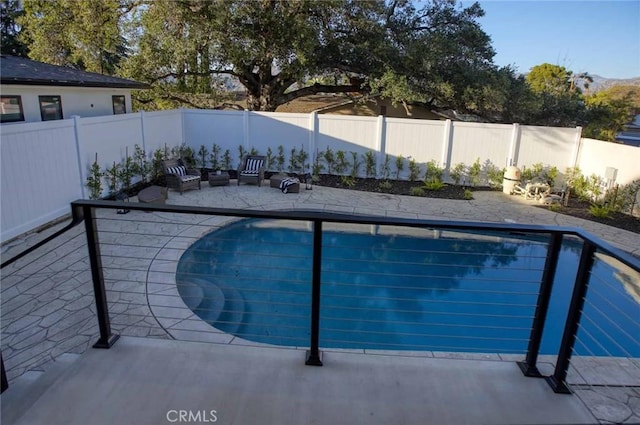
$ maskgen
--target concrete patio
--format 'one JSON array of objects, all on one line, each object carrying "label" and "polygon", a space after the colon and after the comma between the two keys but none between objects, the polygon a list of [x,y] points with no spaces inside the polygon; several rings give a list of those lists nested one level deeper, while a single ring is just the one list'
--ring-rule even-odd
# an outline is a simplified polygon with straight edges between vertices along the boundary
[{"label": "concrete patio", "polygon": [[[84,229],[81,225],[2,270],[2,350],[11,388],[2,395],[2,423],[169,423],[168,410],[217,411],[217,423],[582,423],[640,423],[640,360],[626,359],[594,363],[594,359],[575,359],[569,379],[578,397],[555,395],[542,380],[523,377],[510,356],[428,352],[415,356],[387,356],[380,353],[328,351],[323,368],[304,367],[302,350],[249,346],[222,335],[203,334],[194,320],[162,321],[157,294],[171,286],[172,261],[196,238],[224,222],[220,219],[134,211],[108,223],[136,237],[137,219],[162,228],[172,241],[149,241],[148,257],[126,262],[127,279],[118,278],[118,260],[106,265],[113,331],[124,336],[111,350],[87,349],[98,338]],[[523,200],[495,192],[479,192],[471,202],[367,193],[319,187],[296,194],[284,194],[267,186],[235,186],[233,181],[229,187],[208,187],[183,193],[170,192],[169,204],[251,209],[304,209],[411,218],[579,226],[623,250],[640,256],[640,235],[537,208]],[[39,233],[28,235],[3,246],[3,261],[63,225],[63,223]],[[544,359],[545,372],[550,372],[553,359]]]}]

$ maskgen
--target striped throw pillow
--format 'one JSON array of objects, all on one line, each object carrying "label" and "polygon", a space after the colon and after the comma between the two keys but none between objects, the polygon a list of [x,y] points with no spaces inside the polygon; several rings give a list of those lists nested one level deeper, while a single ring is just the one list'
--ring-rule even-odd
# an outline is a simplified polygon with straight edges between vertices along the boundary
[{"label": "striped throw pillow", "polygon": [[183,166],[178,166],[174,167],[167,167],[167,169],[168,173],[173,174],[175,174],[179,176],[184,176],[188,173],[186,173],[186,168]]},{"label": "striped throw pillow", "polygon": [[258,174],[260,169],[262,166],[263,160],[259,159],[247,159],[247,160],[243,174]]}]

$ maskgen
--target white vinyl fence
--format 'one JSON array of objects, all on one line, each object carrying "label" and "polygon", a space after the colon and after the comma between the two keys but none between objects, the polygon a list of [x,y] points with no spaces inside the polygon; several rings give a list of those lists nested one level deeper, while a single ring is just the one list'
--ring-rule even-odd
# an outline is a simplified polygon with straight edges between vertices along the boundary
[{"label": "white vinyl fence", "polygon": [[[510,165],[529,166],[538,163],[557,167],[561,173],[568,167],[578,166],[585,175],[596,174],[604,177],[607,167],[617,168],[616,183],[625,184],[640,178],[640,148],[581,138],[581,129],[437,121],[375,117],[352,117],[331,115],[199,110],[173,110],[88,118],[78,118],[49,122],[1,125],[1,182],[1,241],[5,241],[69,213],[69,203],[75,199],[88,197],[88,190],[85,184],[89,168],[96,155],[103,170],[123,160],[127,151],[132,155],[136,144],[144,149],[150,159],[153,151],[165,147],[188,146],[197,152],[202,144],[210,153],[214,144],[232,154],[232,167],[237,167],[240,145],[247,151],[253,148],[264,154],[270,148],[275,155],[282,145],[286,158],[286,170],[292,148],[306,150],[310,164],[316,152],[323,152],[329,147],[335,152],[344,151],[349,160],[353,151],[360,159],[368,151],[375,153],[379,177],[384,159],[388,154],[393,176],[396,158],[413,159],[424,173],[426,162],[434,161],[447,172],[458,163],[470,165],[479,160],[484,165],[492,164],[500,168]],[[406,163],[401,178],[409,176]],[[366,173],[362,164],[359,175]]]},{"label": "white vinyl fence", "polygon": [[149,154],[166,143],[170,147],[179,145],[183,142],[182,127],[182,113],[178,110],[85,118],[75,117],[67,120],[4,125],[0,126],[0,217],[0,241],[3,242],[70,213],[70,202],[80,198],[88,198],[88,190],[85,184],[89,168],[98,153],[98,162],[104,170],[115,162],[119,163],[123,160],[127,148],[131,156],[137,143]]}]

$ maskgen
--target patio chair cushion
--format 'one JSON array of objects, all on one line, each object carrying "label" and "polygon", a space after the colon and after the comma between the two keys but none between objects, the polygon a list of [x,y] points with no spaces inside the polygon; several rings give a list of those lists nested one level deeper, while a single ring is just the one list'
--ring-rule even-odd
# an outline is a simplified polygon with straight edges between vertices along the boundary
[{"label": "patio chair cushion", "polygon": [[190,175],[180,175],[180,179],[184,182],[187,182],[195,180],[200,180],[201,178],[200,176]]},{"label": "patio chair cushion", "polygon": [[263,161],[259,159],[255,159],[249,158],[246,163],[245,169],[241,171],[241,174],[246,175],[257,175],[259,172],[263,164]]},{"label": "patio chair cushion", "polygon": [[187,176],[186,167],[182,166],[176,166],[174,167],[167,167],[167,172],[173,174],[180,176]]}]

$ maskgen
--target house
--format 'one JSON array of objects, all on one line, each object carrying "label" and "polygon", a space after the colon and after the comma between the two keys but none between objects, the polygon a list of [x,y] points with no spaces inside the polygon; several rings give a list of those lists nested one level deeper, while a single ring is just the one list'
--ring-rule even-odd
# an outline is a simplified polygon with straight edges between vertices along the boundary
[{"label": "house", "polygon": [[391,100],[382,98],[377,96],[356,99],[343,95],[317,94],[295,99],[278,107],[277,112],[292,112],[305,113],[316,112],[320,114],[329,114],[359,116],[376,116],[381,115],[392,118],[409,118],[433,120],[442,120],[447,118],[426,108],[415,105],[407,105],[406,108],[401,104],[393,105]]},{"label": "house", "polygon": [[149,85],[131,80],[48,64],[10,55],[2,55],[0,59],[0,117],[2,123],[25,122],[33,122],[64,119],[74,116],[89,117],[127,113],[132,112],[131,91],[135,89],[147,89]]},{"label": "house", "polygon": [[625,144],[640,147],[640,113],[634,117],[634,120],[626,125],[623,131],[617,133],[615,141]]},{"label": "house", "polygon": [[[432,120],[444,120],[450,117],[417,105],[407,105],[406,109],[401,103],[394,106],[390,99],[383,99],[379,96],[365,97],[356,97],[339,94],[318,93],[294,99],[277,107],[276,112],[293,113],[311,113],[356,116],[376,116],[380,115],[392,118],[410,118]],[[236,92],[232,102],[223,104],[217,109],[246,109],[246,94]]]}]

